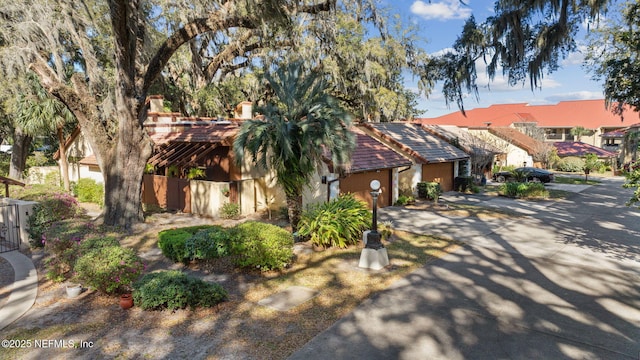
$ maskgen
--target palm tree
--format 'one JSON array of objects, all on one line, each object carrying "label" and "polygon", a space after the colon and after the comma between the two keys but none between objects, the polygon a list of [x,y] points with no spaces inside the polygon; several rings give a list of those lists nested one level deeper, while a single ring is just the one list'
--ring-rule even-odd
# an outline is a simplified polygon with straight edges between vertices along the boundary
[{"label": "palm tree", "polygon": [[587,135],[591,133],[591,130],[585,128],[581,126],[576,126],[570,130],[571,135],[575,136],[577,141],[577,142],[581,142],[581,137]]},{"label": "palm tree", "polygon": [[75,117],[63,103],[49,95],[49,94],[38,81],[34,74],[27,76],[27,80],[30,84],[31,94],[21,95],[18,100],[18,108],[16,122],[25,133],[32,136],[40,134],[48,134],[55,131],[59,143],[60,163],[63,182],[65,191],[70,191],[70,185],[66,153],[64,129],[65,125],[75,122]]},{"label": "palm tree", "polygon": [[324,156],[331,155],[334,165],[346,164],[355,145],[354,136],[349,130],[350,118],[333,97],[327,94],[327,83],[316,71],[305,74],[302,62],[293,62],[278,69],[275,73],[265,75],[273,93],[273,98],[266,106],[257,109],[264,118],[246,121],[242,125],[234,143],[234,150],[236,161],[241,164],[246,154],[251,157],[253,163],[265,170],[274,170],[277,182],[283,188],[286,198],[289,218],[293,231],[297,231],[302,205],[302,193]]}]

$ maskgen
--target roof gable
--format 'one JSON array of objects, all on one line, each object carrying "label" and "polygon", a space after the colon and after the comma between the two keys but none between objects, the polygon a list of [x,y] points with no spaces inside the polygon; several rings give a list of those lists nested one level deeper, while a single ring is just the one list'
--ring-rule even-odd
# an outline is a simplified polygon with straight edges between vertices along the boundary
[{"label": "roof gable", "polygon": [[374,134],[392,143],[422,163],[430,163],[449,162],[470,157],[464,151],[454,146],[423,128],[419,124],[401,123],[364,123],[364,127],[374,132]]},{"label": "roof gable", "polygon": [[356,146],[352,154],[348,172],[353,173],[379,169],[386,169],[412,165],[412,162],[386,145],[356,128],[352,130],[356,136]]},{"label": "roof gable", "polygon": [[491,127],[487,130],[492,134],[497,136],[527,151],[531,155],[535,153],[540,149],[541,149],[544,143],[529,136],[521,132],[516,129],[508,127]]},{"label": "roof gable", "polygon": [[555,142],[554,144],[560,157],[575,156],[581,157],[586,155],[590,153],[595,154],[598,158],[607,157],[617,157],[616,153],[605,150],[601,148],[597,147],[581,142]]}]

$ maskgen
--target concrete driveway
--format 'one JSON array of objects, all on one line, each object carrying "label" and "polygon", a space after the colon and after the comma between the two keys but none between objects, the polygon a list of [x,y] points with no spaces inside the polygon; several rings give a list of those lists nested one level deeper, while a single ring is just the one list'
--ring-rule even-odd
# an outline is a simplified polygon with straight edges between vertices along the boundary
[{"label": "concrete driveway", "polygon": [[480,202],[484,205],[510,209],[524,215],[510,220],[480,220],[476,218],[448,218],[435,215],[431,212],[392,207],[381,210],[381,219],[393,219],[396,228],[421,233],[448,236],[464,242],[462,249],[418,270],[362,304],[353,312],[313,339],[289,359],[598,359],[639,359],[640,352],[640,210],[623,206],[632,191],[621,188],[622,179],[607,179],[600,185],[569,189],[576,192],[566,201],[527,202],[498,198],[445,194],[445,201]]}]

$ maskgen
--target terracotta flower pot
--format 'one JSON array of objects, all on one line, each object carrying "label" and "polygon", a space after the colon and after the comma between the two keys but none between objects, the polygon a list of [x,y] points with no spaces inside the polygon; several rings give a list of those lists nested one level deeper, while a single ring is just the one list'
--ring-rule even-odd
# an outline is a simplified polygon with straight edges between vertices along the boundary
[{"label": "terracotta flower pot", "polygon": [[122,309],[128,309],[132,307],[133,305],[133,301],[132,294],[124,294],[120,296],[120,305]]}]

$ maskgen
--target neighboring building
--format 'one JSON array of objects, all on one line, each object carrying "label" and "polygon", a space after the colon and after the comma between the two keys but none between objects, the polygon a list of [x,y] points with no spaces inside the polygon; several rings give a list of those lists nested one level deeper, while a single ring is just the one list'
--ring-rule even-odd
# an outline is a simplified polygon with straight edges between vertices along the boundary
[{"label": "neighboring building", "polygon": [[623,115],[619,116],[606,109],[604,99],[594,100],[565,101],[552,105],[529,105],[525,103],[511,104],[498,104],[483,108],[478,108],[466,111],[466,116],[459,111],[433,118],[422,118],[414,120],[424,124],[445,125],[453,125],[471,128],[502,127],[512,127],[534,125],[544,130],[545,136],[545,141],[553,142],[578,140],[571,134],[571,129],[580,126],[592,132],[582,137],[579,141],[602,148],[613,143],[606,140],[610,138],[600,136],[602,135],[623,128],[638,121],[639,114],[631,110],[624,111]]},{"label": "neighboring building", "polygon": [[[352,154],[350,163],[344,165],[344,171],[340,170],[331,164],[329,168],[332,173],[328,176],[333,180],[328,180],[327,183],[336,181],[340,193],[352,193],[358,198],[366,202],[371,206],[372,202],[370,183],[373,179],[381,182],[381,193],[378,199],[378,207],[391,206],[397,200],[399,189],[399,174],[403,169],[410,169],[412,161],[378,140],[357,128],[353,128],[356,137],[356,147]],[[334,197],[335,193],[330,192],[329,197]],[[338,176],[338,172],[344,174]]]},{"label": "neighboring building", "polygon": [[556,147],[558,156],[562,158],[567,157],[583,157],[589,154],[595,154],[599,159],[611,161],[611,160],[616,158],[617,154],[614,152],[608,151],[601,148],[580,142],[557,142],[553,144]]},{"label": "neighboring building", "polygon": [[502,140],[497,140],[491,141],[489,137],[483,137],[474,135],[468,129],[450,125],[422,125],[425,129],[442,138],[451,144],[460,148],[468,154],[471,167],[471,174],[481,178],[482,174],[490,178],[493,164],[498,160],[500,156],[504,157],[506,149],[501,149],[497,146]]},{"label": "neighboring building", "polygon": [[418,124],[394,122],[395,123],[366,123],[360,124],[360,128],[369,134],[381,140],[387,145],[411,158],[413,163],[412,167],[399,171],[399,184],[401,190],[405,191],[410,190],[415,192],[417,183],[423,181],[440,183],[441,189],[445,191],[453,190],[455,177],[469,174],[469,170],[462,166],[468,162],[469,156],[465,152],[423,128]]},{"label": "neighboring building", "polygon": [[536,161],[536,155],[540,152],[550,149],[550,145],[546,145],[541,141],[535,139],[511,127],[495,127],[491,126],[490,128],[471,130],[478,136],[486,136],[487,133],[496,137],[495,143],[499,149],[503,149],[503,153],[499,158],[500,163],[497,165],[518,167],[525,166],[530,166],[543,167],[540,163]]}]

